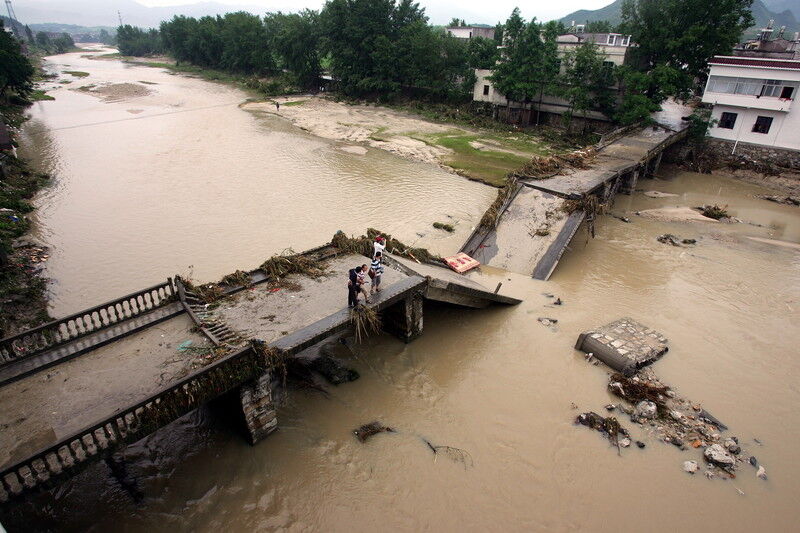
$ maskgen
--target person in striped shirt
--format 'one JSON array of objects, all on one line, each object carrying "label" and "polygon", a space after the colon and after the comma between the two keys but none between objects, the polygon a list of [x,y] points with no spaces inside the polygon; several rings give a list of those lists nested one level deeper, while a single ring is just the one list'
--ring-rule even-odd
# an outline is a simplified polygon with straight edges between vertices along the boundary
[{"label": "person in striped shirt", "polygon": [[375,292],[380,292],[381,277],[384,271],[384,268],[382,258],[382,252],[377,251],[371,263],[370,272],[370,276],[372,279],[372,283],[370,291],[371,295]]}]

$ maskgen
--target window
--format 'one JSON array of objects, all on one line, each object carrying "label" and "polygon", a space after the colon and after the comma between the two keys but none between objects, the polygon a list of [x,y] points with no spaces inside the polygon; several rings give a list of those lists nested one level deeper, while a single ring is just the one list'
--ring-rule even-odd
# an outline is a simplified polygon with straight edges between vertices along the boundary
[{"label": "window", "polygon": [[752,131],[758,133],[766,134],[769,132],[773,119],[772,117],[758,116],[756,121],[753,127]]},{"label": "window", "polygon": [[[750,95],[760,97],[783,97],[784,92],[788,94],[787,98],[791,98],[794,87],[786,84],[791,82],[781,80],[748,78],[721,76],[711,76],[708,83],[707,92],[746,95]],[[788,93],[785,89],[789,89]]]},{"label": "window", "polygon": [[737,118],[737,113],[723,112],[720,119],[718,126],[720,128],[729,129],[733,129]]},{"label": "window", "polygon": [[783,99],[792,99],[793,90],[794,88],[792,87],[784,86],[781,93],[780,98]]},{"label": "window", "polygon": [[615,34],[609,34],[607,37],[607,44],[612,46],[616,45],[617,35]]},{"label": "window", "polygon": [[622,38],[622,42],[621,45],[625,47],[629,46],[631,37],[630,35],[629,35]]},{"label": "window", "polygon": [[490,87],[489,85],[484,85],[483,88],[483,95],[489,95]]},{"label": "window", "polygon": [[764,80],[764,84],[760,96],[775,97],[780,93],[781,86],[781,82],[778,80]]}]

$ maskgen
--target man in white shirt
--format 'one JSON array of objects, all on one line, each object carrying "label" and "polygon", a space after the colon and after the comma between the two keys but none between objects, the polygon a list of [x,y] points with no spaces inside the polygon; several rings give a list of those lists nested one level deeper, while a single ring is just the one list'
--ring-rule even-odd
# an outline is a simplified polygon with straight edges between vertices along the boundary
[{"label": "man in white shirt", "polygon": [[385,249],[385,240],[381,235],[377,236],[373,245],[373,254],[372,259],[374,259],[377,253],[383,253]]}]

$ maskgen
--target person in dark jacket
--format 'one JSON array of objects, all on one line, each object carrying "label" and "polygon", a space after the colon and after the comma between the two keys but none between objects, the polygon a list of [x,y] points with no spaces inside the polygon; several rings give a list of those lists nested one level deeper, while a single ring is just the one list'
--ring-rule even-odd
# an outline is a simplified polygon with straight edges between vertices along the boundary
[{"label": "person in dark jacket", "polygon": [[358,282],[358,275],[362,269],[361,265],[349,270],[348,275],[348,307],[355,308],[358,303],[358,293],[360,289],[360,286]]}]

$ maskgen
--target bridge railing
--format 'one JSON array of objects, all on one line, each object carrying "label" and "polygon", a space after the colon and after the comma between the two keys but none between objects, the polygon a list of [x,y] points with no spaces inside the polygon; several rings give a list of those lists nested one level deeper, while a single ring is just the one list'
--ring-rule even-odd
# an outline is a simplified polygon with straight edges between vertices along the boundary
[{"label": "bridge railing", "polygon": [[111,301],[0,340],[0,367],[5,365],[34,355],[80,338],[165,305],[175,300],[176,292],[173,280],[169,278],[166,282],[141,290]]},{"label": "bridge railing", "polygon": [[251,346],[247,346],[206,367],[196,371],[151,395],[147,399],[117,411],[114,415],[63,438],[56,444],[33,454],[29,457],[0,471],[0,503],[29,490],[48,487],[56,483],[56,479],[62,475],[74,475],[93,460],[109,454],[122,445],[137,441],[150,433],[241,384],[266,372],[269,365]]}]

